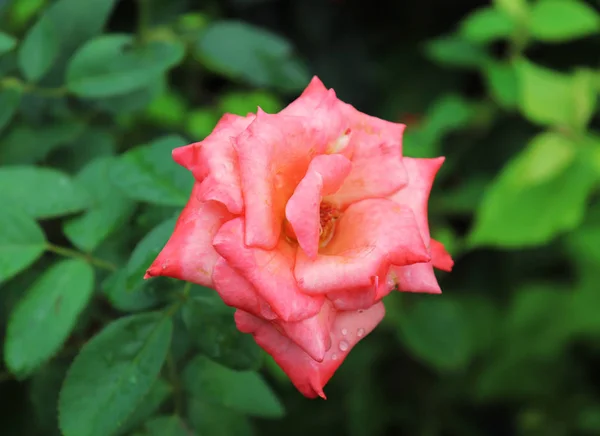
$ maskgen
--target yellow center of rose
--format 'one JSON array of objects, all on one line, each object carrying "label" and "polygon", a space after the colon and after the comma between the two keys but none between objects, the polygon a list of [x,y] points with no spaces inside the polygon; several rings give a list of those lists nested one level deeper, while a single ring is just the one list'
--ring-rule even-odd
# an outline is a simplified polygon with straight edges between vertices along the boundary
[{"label": "yellow center of rose", "polygon": [[[322,201],[320,205],[319,238],[319,247],[325,247],[331,240],[335,232],[336,222],[341,216],[341,211],[333,205]],[[287,219],[284,222],[284,232],[288,241],[297,242],[297,238],[292,226]]]}]

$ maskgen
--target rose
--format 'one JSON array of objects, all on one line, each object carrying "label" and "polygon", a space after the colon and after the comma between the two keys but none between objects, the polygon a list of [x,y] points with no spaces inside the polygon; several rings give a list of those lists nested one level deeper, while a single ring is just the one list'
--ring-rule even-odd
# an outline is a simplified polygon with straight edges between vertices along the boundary
[{"label": "rose", "polygon": [[444,159],[414,159],[402,157],[401,142],[404,126],[366,115],[340,100],[315,77],[300,97],[277,115],[261,112],[243,117],[226,114],[204,141],[173,150],[173,159],[192,172],[196,181],[189,201],[178,220],[173,234],[145,276],[168,276],[215,288],[225,303],[236,308],[235,321],[239,330],[253,335],[257,343],[267,351],[288,375],[299,390],[308,397],[324,396],[323,388],[355,344],[373,330],[384,316],[383,297],[397,287],[400,291],[441,293],[432,267],[451,270],[453,262],[441,244],[430,238],[427,215],[427,203],[433,180]]}]

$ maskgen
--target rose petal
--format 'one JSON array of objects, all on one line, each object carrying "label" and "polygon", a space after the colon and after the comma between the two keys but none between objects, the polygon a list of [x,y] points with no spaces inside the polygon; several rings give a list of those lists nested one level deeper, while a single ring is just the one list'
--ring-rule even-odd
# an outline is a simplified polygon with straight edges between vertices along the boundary
[{"label": "rose petal", "polygon": [[244,229],[244,221],[241,217],[230,221],[220,229],[212,241],[217,252],[227,260],[228,264],[240,272],[242,276],[252,284],[259,296],[269,303],[275,313],[284,321],[297,321],[311,317],[320,311],[324,301],[324,297],[315,297],[304,294],[299,288],[293,275],[294,259],[294,249],[282,238],[274,250],[266,250],[246,246],[243,241]]},{"label": "rose petal", "polygon": [[297,241],[309,258],[314,259],[318,253],[319,243],[320,213],[320,205],[322,197],[337,191],[350,171],[352,164],[348,159],[341,155],[321,155],[315,157],[311,162],[305,176],[300,182],[286,205],[285,214],[294,231]]},{"label": "rose petal", "polygon": [[389,198],[398,204],[408,206],[414,211],[418,226],[426,245],[429,246],[430,242],[430,235],[428,223],[428,202],[431,189],[436,175],[445,159],[443,156],[435,159],[427,159],[405,158],[403,159],[408,175],[408,184],[402,189],[393,194]]},{"label": "rose petal", "polygon": [[212,276],[215,288],[226,305],[240,309],[267,320],[275,320],[277,316],[266,301],[258,295],[255,288],[247,280],[228,264],[224,258],[219,257],[215,265]]},{"label": "rose petal", "polygon": [[393,266],[390,268],[390,272],[397,284],[400,291],[407,292],[414,292],[435,294],[439,294],[442,292],[434,272],[431,262],[423,263],[405,266]]},{"label": "rose petal", "polygon": [[432,262],[433,266],[438,269],[449,272],[453,269],[454,262],[442,243],[431,238],[431,243],[430,243]]},{"label": "rose petal", "polygon": [[331,337],[332,347],[326,352],[322,363],[314,360],[291,340],[279,332],[271,324],[240,310],[236,311],[235,319],[238,329],[243,332],[252,333],[257,343],[270,354],[288,376],[299,391],[309,398],[314,398],[318,396],[325,398],[323,388],[344,360],[352,348],[363,338],[371,332],[384,317],[385,309],[382,303],[378,303],[367,310],[350,312],[338,312],[331,330]]},{"label": "rose petal", "polygon": [[225,205],[231,213],[238,214],[242,212],[243,206],[239,175],[237,156],[231,141],[247,128],[250,123],[254,120],[255,116],[251,114],[245,117],[229,114],[225,114],[210,135],[202,141],[175,149],[172,154],[175,161],[192,172],[197,181],[202,184],[197,193],[200,199],[218,201]]},{"label": "rose petal", "polygon": [[352,204],[344,213],[338,222],[332,240],[314,260],[307,257],[302,250],[298,250],[296,260],[295,275],[302,290],[310,295],[323,294],[340,291],[359,290],[372,285],[373,277],[378,276],[385,278],[390,265],[409,265],[414,263],[430,261],[430,257],[418,230],[413,213],[409,208],[401,207],[386,199],[372,199]]},{"label": "rose petal", "polygon": [[193,189],[189,200],[177,221],[174,231],[169,240],[158,256],[146,272],[145,278],[156,276],[166,276],[192,282],[205,286],[212,286],[212,274],[214,266],[219,256],[212,245],[212,239],[222,225],[234,217],[222,204],[210,201],[206,202],[199,201],[196,194],[200,186],[196,183]]},{"label": "rose petal", "polygon": [[299,97],[280,112],[282,114],[296,116],[310,116],[313,112],[327,96],[328,92],[327,89],[318,77],[314,76],[307,87]]}]

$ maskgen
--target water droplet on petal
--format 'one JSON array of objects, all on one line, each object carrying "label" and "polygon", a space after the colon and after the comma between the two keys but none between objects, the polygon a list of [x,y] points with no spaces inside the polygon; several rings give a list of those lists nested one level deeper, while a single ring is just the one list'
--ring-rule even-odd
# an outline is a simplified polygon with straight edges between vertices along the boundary
[{"label": "water droplet on petal", "polygon": [[341,351],[345,351],[348,350],[349,346],[348,342],[347,342],[343,340],[339,342],[339,348]]},{"label": "water droplet on petal", "polygon": [[366,331],[362,328],[359,328],[357,331],[357,336],[360,337],[364,336],[365,332]]},{"label": "water droplet on petal", "polygon": [[331,355],[331,359],[335,361],[336,360],[338,359],[337,353],[336,355],[335,353]]},{"label": "water droplet on petal", "polygon": [[345,336],[345,334],[346,336],[348,332],[346,328],[342,328],[344,329],[341,329],[341,334]]}]

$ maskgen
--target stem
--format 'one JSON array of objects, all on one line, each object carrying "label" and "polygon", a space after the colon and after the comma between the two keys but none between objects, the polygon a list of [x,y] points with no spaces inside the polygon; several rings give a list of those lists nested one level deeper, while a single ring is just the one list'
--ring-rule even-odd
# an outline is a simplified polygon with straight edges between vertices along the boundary
[{"label": "stem", "polygon": [[150,27],[150,16],[151,18],[150,9],[150,2],[147,0],[138,0],[138,27],[137,32],[138,40],[141,44],[146,38],[147,34]]},{"label": "stem", "polygon": [[0,383],[1,383],[12,380],[13,378],[12,374],[11,374],[8,372],[3,372],[1,373],[0,374]]},{"label": "stem", "polygon": [[48,243],[46,247],[47,250],[56,254],[66,257],[75,258],[83,260],[88,263],[99,268],[109,271],[113,272],[117,270],[117,266],[107,261],[93,257],[93,256],[68,248]]},{"label": "stem", "polygon": [[38,87],[37,85],[24,82],[20,79],[16,77],[4,77],[0,82],[0,88],[10,89],[11,88],[18,88],[23,92],[32,94],[36,94],[43,97],[52,97],[56,98],[65,97],[68,93],[68,89],[65,87],[52,88]]},{"label": "stem", "polygon": [[174,409],[175,414],[181,416],[183,409],[183,393],[181,383],[177,369],[176,362],[173,353],[170,351],[167,356],[167,367],[173,388],[173,393]]}]

